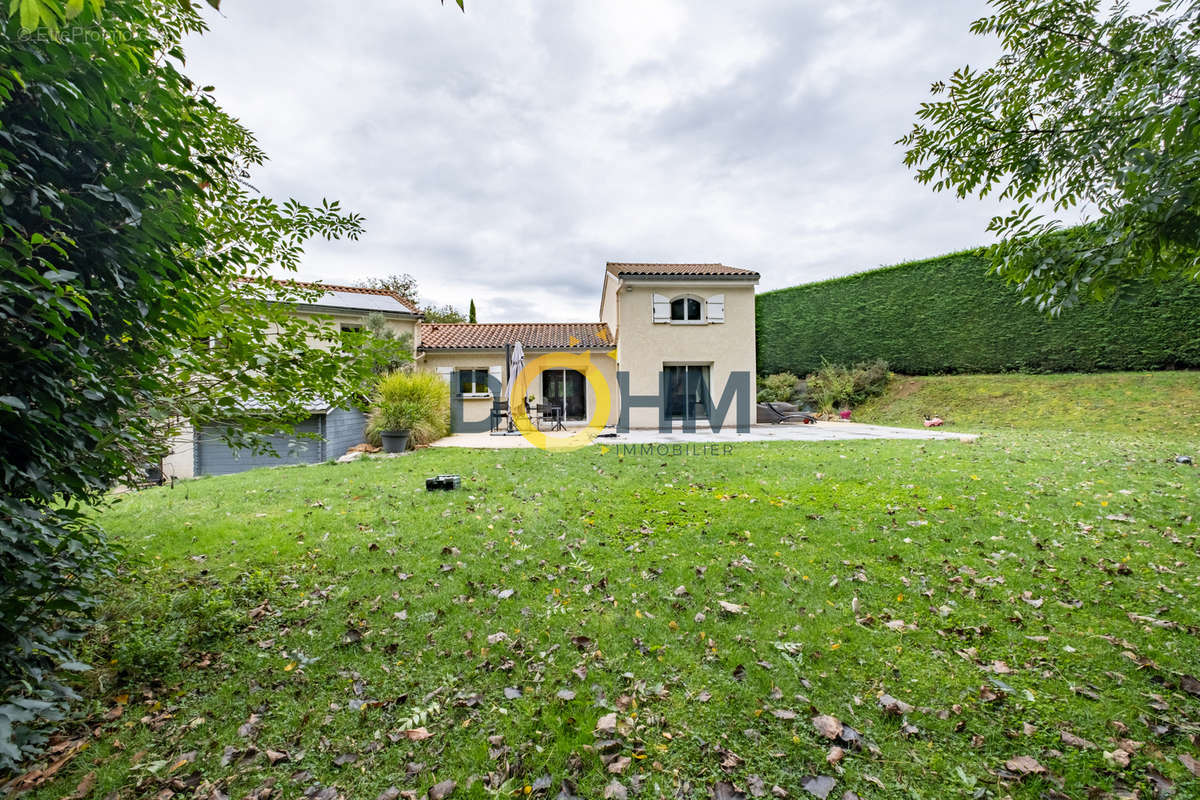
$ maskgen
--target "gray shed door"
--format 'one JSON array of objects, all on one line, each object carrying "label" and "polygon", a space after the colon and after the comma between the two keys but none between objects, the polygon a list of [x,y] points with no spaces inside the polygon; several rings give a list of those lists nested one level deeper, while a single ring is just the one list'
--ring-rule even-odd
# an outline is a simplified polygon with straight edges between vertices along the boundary
[{"label": "gray shed door", "polygon": [[[221,440],[221,426],[211,426],[200,429],[197,445],[197,475],[219,475],[237,473],[258,467],[323,462],[323,443],[320,439],[298,438],[281,435],[270,440],[277,456],[254,453],[244,450],[236,452]],[[297,433],[323,434],[323,416],[315,415],[295,427]]]}]

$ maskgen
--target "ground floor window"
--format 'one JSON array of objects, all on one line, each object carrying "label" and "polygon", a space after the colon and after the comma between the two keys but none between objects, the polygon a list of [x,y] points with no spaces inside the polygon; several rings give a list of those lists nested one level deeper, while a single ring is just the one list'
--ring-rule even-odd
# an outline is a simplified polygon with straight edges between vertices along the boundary
[{"label": "ground floor window", "polygon": [[543,402],[559,409],[564,420],[586,420],[586,377],[579,371],[568,369],[547,369],[542,374],[542,392]]},{"label": "ground floor window", "polygon": [[694,419],[707,418],[709,414],[709,367],[705,365],[664,365],[663,370],[665,374],[667,394],[667,416],[673,419]]},{"label": "ground floor window", "polygon": [[488,382],[489,370],[485,368],[478,369],[461,369],[457,371],[457,383],[460,395],[471,397],[483,397],[490,396],[490,390]]}]

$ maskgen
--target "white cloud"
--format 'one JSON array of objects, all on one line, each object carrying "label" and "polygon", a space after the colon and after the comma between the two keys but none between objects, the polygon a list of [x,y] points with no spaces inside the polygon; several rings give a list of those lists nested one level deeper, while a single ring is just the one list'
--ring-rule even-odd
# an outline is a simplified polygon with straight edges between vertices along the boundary
[{"label": "white cloud", "polygon": [[937,0],[915,4],[872,0],[730,3],[713,0],[586,0],[492,4],[468,1],[467,14],[434,1],[344,3],[259,1],[226,4],[207,35],[188,43],[190,75],[215,86],[222,103],[256,132],[272,160],[253,179],[268,195],[312,201],[328,196],[367,216],[368,235],[358,243],[313,243],[302,276],[342,282],[400,271],[413,273],[430,299],[464,306],[474,296],[483,321],[595,319],[605,260],[717,260],[762,271],[764,289],[789,285],[980,244],[993,206],[932,193],[912,180],[893,141],[908,129],[929,85],[964,63],[981,64],[995,57],[991,44],[970,36],[966,26],[986,10],[981,0]]}]

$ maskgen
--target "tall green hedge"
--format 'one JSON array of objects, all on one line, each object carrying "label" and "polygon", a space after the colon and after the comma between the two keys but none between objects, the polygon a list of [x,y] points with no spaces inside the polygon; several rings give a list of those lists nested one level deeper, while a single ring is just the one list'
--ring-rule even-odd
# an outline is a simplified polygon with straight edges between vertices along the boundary
[{"label": "tall green hedge", "polygon": [[967,373],[1015,371],[1058,372],[1200,367],[1200,282],[1136,287],[1124,300],[1085,303],[1052,320],[1020,300],[1020,294],[989,273],[983,259],[968,252],[894,266],[822,282],[763,293],[757,299],[758,370],[766,374],[789,371],[802,375],[815,371],[824,360],[847,364],[877,358],[886,359],[895,371],[908,374]]}]

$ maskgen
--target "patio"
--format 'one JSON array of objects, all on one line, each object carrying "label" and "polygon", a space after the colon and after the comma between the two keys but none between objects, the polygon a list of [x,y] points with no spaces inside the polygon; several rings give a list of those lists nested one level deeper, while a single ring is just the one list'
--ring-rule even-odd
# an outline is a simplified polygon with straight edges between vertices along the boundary
[{"label": "patio", "polygon": [[[701,426],[695,433],[687,433],[677,430],[665,434],[653,429],[636,429],[619,434],[609,427],[594,440],[594,444],[608,445],[635,444],[682,444],[731,443],[769,441],[827,441],[869,439],[902,439],[975,441],[977,434],[872,425],[852,422],[818,422],[814,424],[752,425],[749,433],[738,433],[731,425],[717,434]],[[486,432],[453,434],[435,442],[430,446],[488,449],[533,448],[532,444],[519,434],[494,435]],[[564,436],[582,428],[569,426]]]}]

